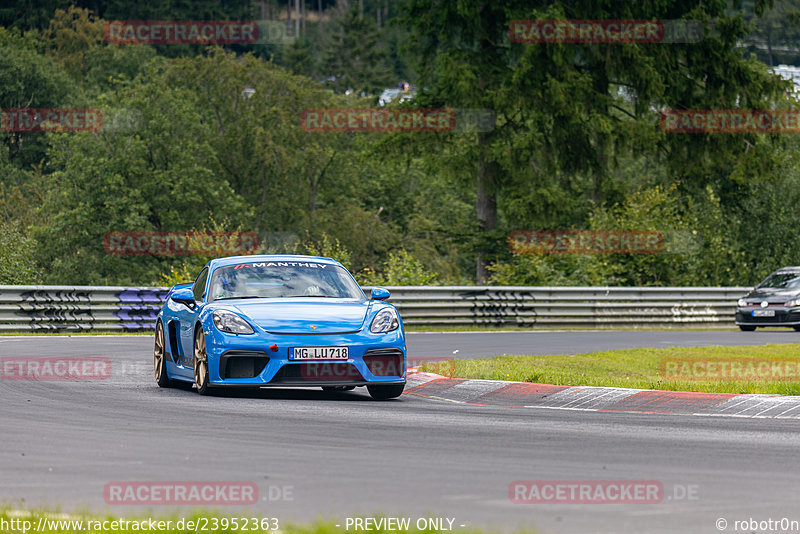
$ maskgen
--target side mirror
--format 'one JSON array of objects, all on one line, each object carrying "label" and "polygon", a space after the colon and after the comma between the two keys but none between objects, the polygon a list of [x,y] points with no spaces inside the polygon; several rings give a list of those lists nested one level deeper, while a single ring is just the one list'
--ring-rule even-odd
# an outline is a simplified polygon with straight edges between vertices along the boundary
[{"label": "side mirror", "polygon": [[373,300],[385,300],[390,297],[390,293],[387,289],[380,287],[376,287],[371,290],[370,299]]},{"label": "side mirror", "polygon": [[193,309],[195,305],[195,300],[193,292],[191,288],[183,288],[173,291],[170,295],[170,300],[183,304]]}]

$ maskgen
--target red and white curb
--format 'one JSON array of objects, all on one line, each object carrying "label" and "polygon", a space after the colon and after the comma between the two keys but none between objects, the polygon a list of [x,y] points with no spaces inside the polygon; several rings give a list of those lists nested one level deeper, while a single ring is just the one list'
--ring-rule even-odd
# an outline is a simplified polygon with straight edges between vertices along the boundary
[{"label": "red and white curb", "polygon": [[428,398],[473,405],[522,407],[590,411],[679,415],[743,417],[753,418],[800,419],[800,396],[763,395],[649,390],[606,387],[570,386],[515,382],[466,379],[452,379],[429,373],[409,372],[405,393]]}]

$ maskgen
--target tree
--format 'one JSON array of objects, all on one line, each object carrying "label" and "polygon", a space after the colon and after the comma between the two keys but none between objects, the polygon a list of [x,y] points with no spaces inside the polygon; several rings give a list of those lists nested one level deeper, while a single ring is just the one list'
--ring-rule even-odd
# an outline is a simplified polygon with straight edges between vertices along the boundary
[{"label": "tree", "polygon": [[115,231],[148,231],[161,232],[217,229],[215,221],[226,221],[226,230],[251,229],[252,213],[226,180],[215,173],[214,150],[210,143],[214,127],[195,94],[167,83],[166,76],[169,66],[162,61],[150,65],[145,82],[121,89],[100,99],[101,110],[127,110],[134,120],[125,127],[104,129],[96,133],[51,134],[52,144],[49,154],[56,171],[50,176],[50,192],[42,209],[40,222],[33,230],[39,244],[38,256],[41,264],[50,266],[47,277],[51,281],[92,284],[125,283],[156,279],[172,259],[162,256],[120,256],[104,254],[103,235]]},{"label": "tree", "polygon": [[35,260],[35,251],[36,245],[34,240],[24,234],[11,223],[5,222],[0,222],[0,284],[19,285],[41,284],[41,274]]},{"label": "tree", "polygon": [[359,11],[357,6],[354,5],[343,14],[339,24],[339,28],[334,34],[325,59],[327,74],[333,78],[329,85],[339,92],[351,90],[357,93],[376,94],[392,82],[392,77],[387,55],[379,39],[379,32],[375,23],[371,18],[365,18]]},{"label": "tree", "polygon": [[742,2],[742,9],[745,14],[745,21],[753,27],[753,31],[744,39],[744,43],[761,59],[771,67],[783,63],[797,65],[800,61],[800,50],[797,46],[797,42],[800,37],[800,6],[796,0],[776,0],[761,13],[757,12],[756,7],[751,0]]},{"label": "tree", "polygon": [[[590,178],[587,196],[595,206],[620,200],[610,179],[620,154],[643,152],[662,156],[657,160],[694,192],[730,175],[732,158],[750,158],[740,137],[667,135],[657,129],[658,108],[682,108],[771,107],[786,86],[753,60],[745,58],[736,43],[747,32],[740,15],[729,15],[721,2],[698,8],[695,2],[686,0],[665,1],[653,5],[630,1],[578,2],[566,6],[559,2],[539,1],[524,2],[471,0],[455,3],[439,0],[407,0],[403,19],[412,32],[412,48],[420,60],[420,101],[423,105],[490,109],[498,115],[498,129],[477,134],[472,152],[476,218],[480,232],[487,238],[478,248],[476,278],[480,284],[487,279],[487,264],[499,249],[489,244],[501,236],[496,230],[502,222],[504,194],[518,202],[520,191],[537,183],[540,191],[555,179],[555,189],[569,191],[570,184],[578,175]],[[678,19],[684,17],[703,21],[716,20],[716,32],[693,44],[634,43],[622,44],[519,43],[508,40],[509,22],[520,19]],[[533,202],[548,203],[546,197]]]},{"label": "tree", "polygon": [[[80,105],[80,90],[76,83],[68,77],[62,66],[52,59],[37,52],[33,42],[22,36],[0,29],[0,34],[5,33],[4,39],[5,44],[0,44],[0,101],[3,109],[16,108],[56,108]],[[20,168],[28,169],[32,165],[40,164],[45,157],[45,136],[40,132],[24,132],[6,131],[0,135],[4,143],[10,150],[10,161]]]},{"label": "tree", "polygon": [[58,9],[66,9],[74,2],[71,0],[14,0],[14,1],[0,7],[0,25],[7,27],[12,27],[24,30],[31,30],[35,29],[42,30],[46,28],[54,12]]},{"label": "tree", "polygon": [[88,71],[85,59],[86,53],[101,44],[103,40],[103,21],[91,15],[88,9],[81,9],[71,5],[67,10],[56,10],[54,17],[50,22],[49,28],[46,34],[52,44],[51,54],[62,64],[67,72],[76,79],[80,79],[86,75]]}]

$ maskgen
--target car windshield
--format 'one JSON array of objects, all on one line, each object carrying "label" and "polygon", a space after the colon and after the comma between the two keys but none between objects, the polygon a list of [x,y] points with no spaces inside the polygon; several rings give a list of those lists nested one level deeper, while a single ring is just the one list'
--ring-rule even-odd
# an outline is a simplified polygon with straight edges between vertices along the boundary
[{"label": "car windshield", "polygon": [[775,273],[771,275],[756,287],[760,288],[783,289],[791,289],[800,288],[800,272],[786,272],[782,273]]},{"label": "car windshield", "polygon": [[221,267],[214,270],[210,287],[210,301],[240,298],[270,298],[315,297],[365,299],[363,292],[349,273],[343,267],[325,263],[298,261],[275,261],[273,262],[250,262]]}]

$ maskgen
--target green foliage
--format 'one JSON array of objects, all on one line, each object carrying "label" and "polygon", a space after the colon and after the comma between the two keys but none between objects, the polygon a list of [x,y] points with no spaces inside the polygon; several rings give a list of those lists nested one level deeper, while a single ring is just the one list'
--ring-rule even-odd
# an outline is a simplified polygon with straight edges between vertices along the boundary
[{"label": "green foliage", "polygon": [[70,0],[15,0],[17,1],[5,3],[0,9],[0,25],[22,30],[41,30],[46,28],[54,12],[58,9],[67,9],[73,2]]},{"label": "green foliage", "polygon": [[323,233],[320,239],[313,239],[307,231],[304,240],[296,242],[280,251],[274,251],[278,253],[299,254],[331,258],[337,261],[350,270],[352,266],[351,253],[335,238],[331,238],[328,234]]},{"label": "green foliage", "polygon": [[51,53],[64,67],[67,72],[75,78],[79,79],[87,74],[88,69],[85,63],[85,53],[101,44],[103,37],[103,22],[90,14],[89,9],[81,9],[71,5],[67,10],[56,10],[54,17],[51,21],[46,35],[52,43]]},{"label": "green foliage", "polygon": [[87,70],[86,79],[90,82],[93,89],[98,93],[109,91],[113,89],[115,85],[130,82],[145,72],[146,65],[156,56],[155,49],[147,45],[127,46],[104,45],[92,48],[87,51],[83,59]]},{"label": "green foliage", "polygon": [[47,46],[48,42],[38,30],[21,31],[18,27],[6,27],[0,26],[0,46],[10,46],[24,48],[37,52],[43,52]]},{"label": "green foliage", "polygon": [[35,260],[35,242],[10,223],[0,221],[0,284],[19,285],[41,284],[41,276],[40,269]]},{"label": "green foliage", "polygon": [[186,263],[182,263],[176,267],[175,265],[169,265],[166,273],[160,274],[158,279],[152,285],[171,287],[180,284],[194,281],[200,271],[190,271]]},{"label": "green foliage", "polygon": [[351,90],[358,94],[363,92],[374,94],[392,83],[393,78],[386,51],[379,40],[379,33],[374,21],[359,15],[358,6],[354,3],[344,14],[339,23],[339,29],[333,36],[326,58],[327,73],[336,79],[328,84],[340,93]]},{"label": "green foliage", "polygon": [[252,20],[255,15],[255,4],[249,0],[227,0],[223,3],[216,0],[194,0],[190,2],[143,2],[127,0],[105,0],[104,5],[103,17],[108,20]]},{"label": "green foliage", "polygon": [[204,116],[204,108],[199,105],[195,94],[164,82],[168,69],[166,65],[154,63],[149,70],[147,82],[118,92],[113,99],[109,96],[100,101],[109,104],[103,108],[131,110],[138,119],[135,129],[105,129],[98,133],[52,135],[51,161],[58,170],[51,175],[50,193],[41,212],[49,217],[48,223],[37,226],[35,235],[41,244],[40,260],[51,266],[50,279],[73,279],[78,283],[107,283],[112,279],[131,284],[138,276],[152,281],[167,262],[163,257],[106,255],[102,247],[104,233],[112,231],[179,231],[212,229],[214,220],[228,220],[234,228],[252,219],[251,212],[247,205],[232,189],[229,183],[215,174],[214,152],[210,144],[214,127]]},{"label": "green foliage", "polygon": [[[0,79],[0,101],[3,109],[16,108],[56,108],[73,106],[79,103],[79,89],[57,62],[37,51],[34,44],[27,38],[22,36],[17,32],[7,32],[3,31],[5,38],[0,38]],[[10,159],[19,168],[28,169],[33,165],[39,164],[45,159],[46,141],[40,132],[21,132],[1,131],[0,138],[10,150]]]},{"label": "green foliage", "polygon": [[750,2],[743,2],[745,20],[752,26],[753,30],[744,41],[749,51],[755,54],[768,65],[788,64],[797,65],[800,61],[800,56],[795,48],[795,44],[800,36],[800,8],[795,0],[773,0],[767,5],[765,10],[758,9],[754,6],[749,6]]},{"label": "green foliage", "polygon": [[663,236],[664,246],[661,252],[642,254],[593,254],[549,255],[517,254],[509,261],[501,261],[492,266],[492,285],[610,285],[631,286],[734,285],[749,273],[742,268],[743,252],[735,238],[736,231],[731,232],[735,220],[729,220],[720,206],[720,198],[708,187],[705,194],[685,203],[675,185],[669,188],[658,186],[635,191],[623,203],[612,208],[596,207],[590,218],[590,229],[600,231],[656,231]]},{"label": "green foliage", "polygon": [[531,254],[517,254],[512,260],[496,262],[489,267],[491,274],[489,281],[491,285],[506,286],[585,286],[618,285],[616,279],[608,275],[603,264],[592,257],[585,255],[564,255],[546,256]]},{"label": "green foliage", "polygon": [[709,225],[718,225],[725,234],[730,236],[729,242],[734,242],[740,253],[735,262],[731,261],[725,267],[728,280],[741,280],[748,284],[755,284],[777,267],[787,265],[800,265],[800,235],[794,231],[794,225],[800,211],[800,140],[791,136],[774,148],[771,157],[776,163],[769,172],[754,176],[745,166],[739,166],[734,173],[736,181],[724,191],[724,198],[719,199],[721,206],[727,204],[730,208],[715,221],[709,221]]},{"label": "green foliage", "polygon": [[368,268],[364,269],[358,276],[359,284],[370,286],[421,286],[434,285],[438,275],[425,269],[422,263],[409,254],[404,248],[397,252],[390,252],[388,258],[382,265],[380,270],[376,272]]},{"label": "green foliage", "polygon": [[[314,11],[302,38],[287,37],[284,19],[265,22],[278,38],[257,46],[204,47],[191,45],[117,46],[104,43],[102,29],[105,20],[251,19],[257,5],[249,1],[142,4],[113,0],[93,6],[51,0],[39,6],[28,2],[0,10],[0,100],[3,108],[93,107],[103,110],[103,130],[86,133],[2,132],[0,151],[0,223],[16,232],[12,254],[35,279],[58,284],[164,284],[193,278],[210,256],[113,256],[103,250],[103,237],[108,231],[253,231],[261,236],[264,251],[318,254],[336,258],[372,284],[471,284],[489,273],[491,283],[507,285],[705,285],[753,283],[780,265],[799,264],[800,236],[794,229],[800,197],[800,143],[791,136],[759,134],[667,134],[658,127],[660,109],[797,108],[785,82],[772,75],[740,44],[792,42],[798,10],[787,2],[745,2],[741,7],[677,0],[646,4],[630,0],[571,3],[410,0],[395,5],[365,0],[363,15],[356,2],[324,2],[324,12]],[[308,109],[372,107],[380,91],[411,73],[418,88],[416,101],[392,105],[486,109],[497,115],[496,128],[486,132],[404,133],[307,132],[300,119]],[[705,38],[693,44],[523,44],[508,40],[510,19],[559,18],[688,19],[708,22]],[[667,243],[659,254],[540,256],[510,254],[506,239],[510,230],[571,229],[662,231]]]},{"label": "green foliage", "polygon": [[70,81],[63,70],[55,61],[38,53],[24,37],[7,33],[7,38],[0,46],[0,99],[3,103],[3,108],[45,108],[69,105],[71,93],[75,92],[75,84]]}]

